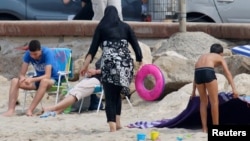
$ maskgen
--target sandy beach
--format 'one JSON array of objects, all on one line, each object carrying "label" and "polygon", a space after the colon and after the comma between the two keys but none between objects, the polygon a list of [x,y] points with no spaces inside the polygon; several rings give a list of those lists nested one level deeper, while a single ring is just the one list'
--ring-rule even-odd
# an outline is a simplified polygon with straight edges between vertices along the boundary
[{"label": "sandy beach", "polygon": [[[20,103],[16,108],[16,115],[9,117],[4,117],[0,116],[1,123],[0,130],[0,140],[3,141],[45,141],[43,140],[54,141],[61,140],[66,141],[70,140],[77,141],[137,141],[136,137],[138,133],[142,133],[146,134],[147,141],[150,141],[150,132],[153,130],[158,130],[160,134],[160,141],[177,141],[176,137],[182,137],[184,141],[207,141],[207,134],[203,133],[201,129],[170,128],[148,128],[144,129],[134,128],[128,128],[127,125],[140,121],[154,121],[164,119],[170,119],[175,117],[185,109],[189,100],[191,92],[192,84],[187,84],[187,88],[184,87],[177,91],[167,94],[164,98],[159,101],[146,101],[138,96],[137,92],[134,92],[131,97],[131,101],[133,105],[132,109],[124,98],[122,108],[121,120],[123,128],[116,132],[112,133],[109,132],[109,127],[106,121],[106,116],[103,110],[98,113],[95,111],[89,111],[79,114],[77,113],[56,115],[55,117],[41,118],[39,116],[27,117],[22,110],[24,102],[24,91],[20,89],[18,99]],[[10,82],[10,78],[18,74],[20,66],[16,65],[12,62],[13,58],[20,58],[22,52],[13,50],[13,47],[16,47],[24,42],[20,38],[19,40],[15,40],[14,45],[10,46],[8,42],[4,40],[2,41],[5,46],[4,50],[2,52],[5,56],[2,65],[2,71],[0,75],[0,114],[6,111],[8,107],[8,101]],[[54,41],[48,41],[48,46],[70,46],[74,50],[73,55],[77,58],[83,54],[82,44],[88,46],[89,40],[72,39],[73,41],[69,43],[65,42],[58,45],[55,45]],[[46,93],[42,101],[43,106],[53,105],[55,102],[55,96],[50,96],[48,100]],[[31,102],[32,98],[29,94],[25,108],[25,111]],[[35,113],[41,113],[42,109],[40,103],[35,110]],[[182,45],[186,47],[187,43],[178,42],[182,47]],[[170,40],[167,44],[174,44]],[[149,43],[153,44],[155,42],[149,41]],[[45,42],[45,38],[40,40]],[[71,81],[71,85],[75,84]],[[224,87],[224,83],[220,84]],[[184,41],[190,41],[182,39]],[[207,41],[207,36],[205,36]],[[17,59],[16,59],[18,61],[22,61]]]},{"label": "sandy beach", "polygon": [[[184,110],[188,101],[189,95],[180,93],[177,97],[176,93],[168,95],[160,101],[148,102],[141,99],[137,94],[133,94],[131,100],[133,108],[130,107],[126,100],[123,100],[123,105],[121,119],[123,127],[122,129],[110,134],[108,125],[106,122],[105,110],[98,113],[95,111],[90,111],[79,114],[77,113],[56,115],[55,117],[41,118],[39,116],[27,117],[22,111],[23,97],[24,95],[23,90],[20,90],[19,101],[20,101],[20,105],[16,107],[16,115],[11,117],[4,117],[0,116],[1,124],[0,141],[38,141],[46,140],[50,141],[63,140],[65,141],[70,140],[78,141],[82,140],[89,141],[136,141],[136,135],[139,133],[143,133],[147,135],[147,140],[150,140],[150,132],[157,129],[160,133],[160,141],[176,141],[176,137],[180,136],[185,141],[207,141],[207,134],[204,133],[199,129],[194,130],[178,128],[149,128],[145,129],[131,128],[125,127],[130,124],[139,121],[152,121],[167,118],[171,118],[179,114],[183,110]],[[7,110],[8,90],[11,82],[1,76],[1,84],[0,89],[1,93],[0,98],[0,113],[1,113]],[[48,100],[46,95],[43,100],[43,105],[50,105],[54,104],[55,97],[50,96]],[[41,105],[38,105],[35,111],[37,113],[41,112]],[[32,100],[29,95],[27,105]]]},{"label": "sandy beach", "polygon": [[[174,92],[168,93],[164,98],[159,101],[146,101],[139,97],[136,91],[131,97],[133,108],[129,106],[128,102],[124,99],[122,105],[121,123],[123,127],[116,132],[109,132],[109,127],[106,121],[105,111],[101,110],[98,114],[96,111],[87,111],[80,114],[76,113],[55,115],[55,117],[40,118],[38,114],[42,112],[42,106],[49,106],[54,105],[55,101],[55,96],[49,96],[45,95],[42,101],[42,105],[39,104],[34,111],[35,116],[31,117],[26,117],[25,112],[32,100],[30,95],[27,96],[27,101],[24,112],[23,109],[24,91],[20,89],[18,100],[20,104],[16,106],[16,114],[11,117],[6,117],[0,116],[1,123],[0,128],[0,141],[95,141],[137,141],[137,134],[142,133],[146,134],[146,140],[151,141],[150,136],[150,132],[154,130],[160,131],[159,141],[177,141],[177,137],[182,138],[182,141],[208,141],[207,133],[203,133],[201,129],[171,128],[147,128],[143,129],[135,128],[128,128],[127,125],[140,121],[154,121],[164,119],[170,119],[176,117],[185,109],[190,98],[192,84],[186,84],[192,81],[193,67],[191,59],[195,59],[200,54],[208,51],[208,47],[213,43],[222,43],[226,47],[226,53],[231,54],[230,47],[236,46],[236,43],[217,39],[207,34],[201,33],[191,34],[193,33],[181,34],[168,39],[158,39],[158,37],[154,39],[145,38],[140,39],[141,43],[144,43],[145,58],[159,65],[164,68],[167,86],[172,83],[175,87]],[[1,60],[0,67],[0,115],[8,109],[8,103],[10,82],[11,78],[17,76],[21,66],[23,51],[15,49],[26,45],[31,39],[38,38],[42,44],[51,47],[70,47],[73,51],[73,60],[81,59],[89,47],[92,39],[91,29],[83,28],[72,28],[78,32],[84,32],[87,36],[62,36],[54,37],[55,31],[57,36],[59,31],[51,28],[44,29],[47,23],[41,27],[37,26],[38,31],[28,29],[33,25],[24,23],[27,26],[10,26],[4,23],[1,26],[3,35],[0,41]],[[243,32],[244,28],[239,30],[237,26],[233,31],[239,34],[234,34],[230,31],[227,32],[226,27],[219,25],[217,29],[209,25],[201,28],[220,37],[236,37],[238,39],[249,32]],[[160,24],[158,28],[150,30],[146,25],[136,29],[137,23],[135,28],[138,35],[149,34],[145,37],[151,37],[151,32],[162,38],[165,34],[168,35],[175,30],[175,26],[170,25],[171,30],[168,30]],[[234,74],[249,72],[250,61],[246,59],[234,58],[229,55],[230,68],[234,70]],[[246,75],[241,75],[238,79],[237,87],[243,93],[249,94],[249,73]],[[218,77],[220,90],[228,90],[225,77]],[[25,35],[31,32],[41,34],[41,36],[29,36],[13,37],[15,33],[22,34],[26,31]],[[249,44],[249,40],[236,42],[239,44]],[[196,24],[190,28],[199,29]],[[49,32],[51,36],[44,36]],[[12,36],[5,36],[8,32]],[[66,32],[63,25],[62,31]],[[71,81],[71,85],[75,84]]]}]

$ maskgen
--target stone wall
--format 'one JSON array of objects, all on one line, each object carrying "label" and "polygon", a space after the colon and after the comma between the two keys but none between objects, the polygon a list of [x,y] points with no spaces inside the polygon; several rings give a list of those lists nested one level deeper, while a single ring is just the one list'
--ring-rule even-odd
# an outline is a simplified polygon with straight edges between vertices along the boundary
[{"label": "stone wall", "polygon": [[[22,59],[23,51],[15,49],[28,43],[31,39],[36,39],[40,40],[42,44],[51,47],[70,47],[73,51],[73,59],[75,60],[84,55],[91,43],[93,34],[96,26],[99,23],[92,21],[17,21],[0,21],[0,49],[1,47],[0,56],[1,61],[0,64],[0,74],[9,79],[16,76],[20,70],[20,66]],[[139,41],[147,45],[153,49],[159,48],[161,42],[174,34],[178,32],[179,27],[178,23],[156,22],[128,22],[131,26],[135,32],[137,36]],[[187,31],[201,31],[211,35],[217,38],[224,39],[237,40],[242,42],[239,43],[245,44],[241,40],[246,40],[250,39],[249,24],[213,24],[191,23],[187,23]]]},{"label": "stone wall", "polygon": [[[92,37],[93,33],[98,22],[94,21],[17,21],[0,21],[0,36],[22,36],[20,37],[29,36],[69,36],[73,36]],[[201,31],[211,35],[217,38],[226,39],[242,39],[240,40],[250,39],[250,24],[235,24],[229,23],[231,24],[221,23],[187,23],[187,31]],[[159,22],[127,22],[134,30],[138,38],[167,38],[179,31],[179,23]]]}]

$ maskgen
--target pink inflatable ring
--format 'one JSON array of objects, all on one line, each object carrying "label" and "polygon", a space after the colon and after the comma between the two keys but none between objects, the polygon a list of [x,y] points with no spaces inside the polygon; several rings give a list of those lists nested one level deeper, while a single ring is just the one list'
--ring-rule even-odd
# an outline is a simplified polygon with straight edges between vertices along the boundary
[{"label": "pink inflatable ring", "polygon": [[[137,73],[135,77],[135,85],[136,91],[137,91],[139,96],[143,99],[147,101],[152,101],[156,100],[160,97],[164,90],[165,86],[165,81],[164,76],[161,71],[156,65],[151,64],[147,64],[143,66],[142,67]],[[155,81],[155,86],[151,89],[150,90],[145,87],[144,84],[144,80],[148,75],[152,75],[154,77]]]}]

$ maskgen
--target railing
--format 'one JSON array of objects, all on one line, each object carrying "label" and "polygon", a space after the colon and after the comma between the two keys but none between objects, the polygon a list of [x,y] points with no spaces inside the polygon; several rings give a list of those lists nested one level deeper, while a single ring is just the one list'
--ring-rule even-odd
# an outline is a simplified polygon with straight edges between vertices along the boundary
[{"label": "railing", "polygon": [[148,14],[152,16],[151,17],[152,21],[163,21],[168,19],[172,19],[174,15],[175,15],[178,8],[177,5],[178,0],[149,0],[148,3]]}]

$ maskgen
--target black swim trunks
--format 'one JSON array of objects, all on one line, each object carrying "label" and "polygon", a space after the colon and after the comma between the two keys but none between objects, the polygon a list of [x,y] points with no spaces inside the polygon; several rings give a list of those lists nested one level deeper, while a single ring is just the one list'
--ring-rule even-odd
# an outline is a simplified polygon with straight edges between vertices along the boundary
[{"label": "black swim trunks", "polygon": [[214,68],[208,67],[204,67],[200,68],[196,68],[195,71],[195,83],[198,84],[208,83],[214,80],[215,79],[217,79],[215,73]]}]

